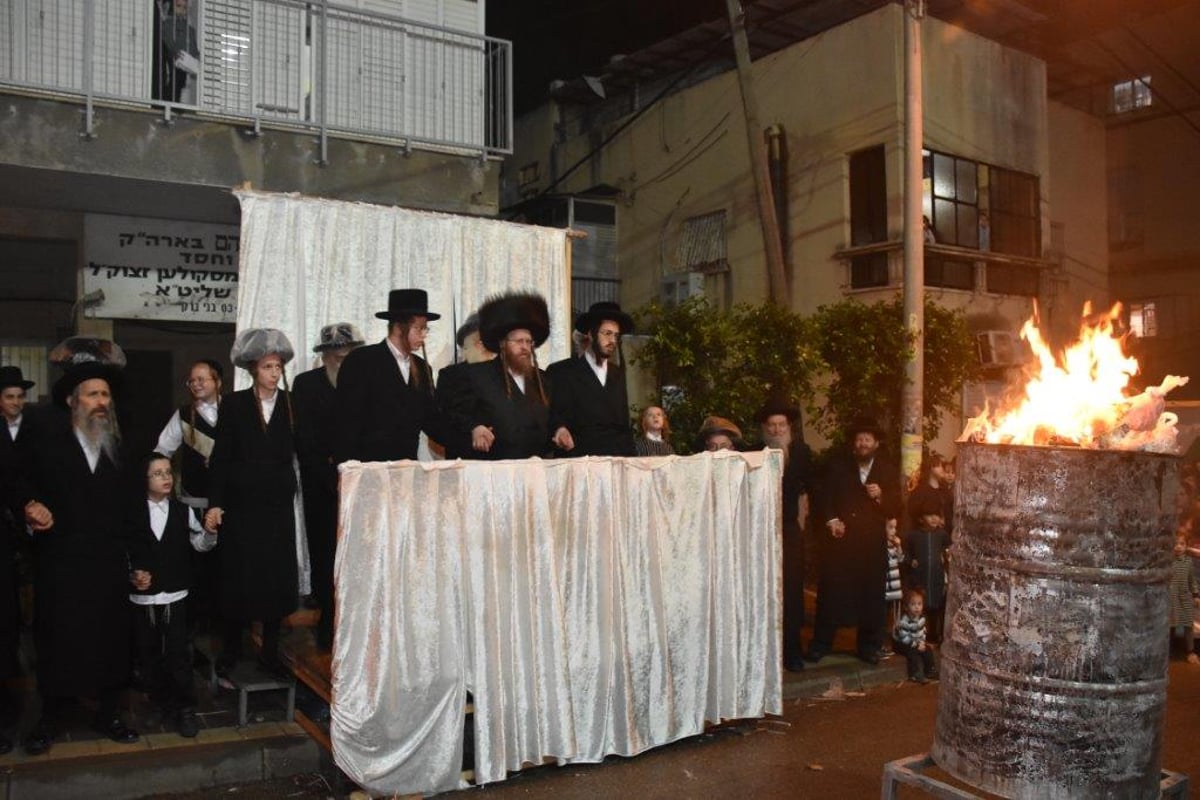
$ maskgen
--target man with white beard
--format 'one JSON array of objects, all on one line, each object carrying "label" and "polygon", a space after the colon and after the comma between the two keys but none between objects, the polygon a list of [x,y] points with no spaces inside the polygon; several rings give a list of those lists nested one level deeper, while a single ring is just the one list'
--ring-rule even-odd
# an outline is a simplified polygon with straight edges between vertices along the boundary
[{"label": "man with white beard", "polygon": [[37,682],[42,701],[42,716],[23,741],[26,752],[32,755],[48,752],[62,722],[64,706],[70,698],[91,697],[96,699],[95,729],[118,743],[137,742],[139,734],[122,723],[118,704],[129,677],[130,628],[128,566],[121,525],[124,500],[129,486],[122,473],[119,430],[112,396],[113,384],[126,359],[118,346],[101,340],[69,339],[51,354],[67,370],[52,388],[55,403],[70,413],[47,418],[26,451],[27,460],[21,485],[25,521],[33,531],[35,615],[34,638],[37,650]]},{"label": "man with white beard", "polygon": [[783,511],[783,590],[784,594],[783,663],[788,671],[802,671],[804,662],[801,635],[804,618],[804,572],[805,568],[802,533],[808,509],[808,497],[812,476],[811,451],[803,439],[803,434],[797,424],[801,415],[798,406],[781,397],[772,395],[756,415],[765,446],[782,450],[784,455],[784,472],[782,477]]}]

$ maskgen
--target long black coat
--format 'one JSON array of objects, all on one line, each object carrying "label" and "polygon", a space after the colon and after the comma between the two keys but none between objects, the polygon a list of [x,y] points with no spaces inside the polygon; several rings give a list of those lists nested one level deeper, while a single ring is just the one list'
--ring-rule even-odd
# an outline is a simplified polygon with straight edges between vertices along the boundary
[{"label": "long black coat", "polygon": [[11,437],[6,420],[0,416],[0,679],[12,676],[18,672],[17,657],[20,618],[16,566],[18,543],[26,538],[23,518],[24,514],[19,489],[22,473],[22,452],[30,441],[36,438],[36,421],[31,409],[26,408],[15,440]]},{"label": "long black coat", "polygon": [[55,517],[51,530],[33,533],[35,610],[34,637],[37,650],[37,674],[40,692],[52,696],[82,696],[121,686],[129,676],[130,622],[128,569],[123,528],[125,503],[137,487],[103,452],[93,474],[66,414],[51,414],[42,419],[35,438],[22,452],[26,455],[21,506],[32,499],[43,503]]},{"label": "long black coat", "polygon": [[563,454],[570,457],[590,455],[635,456],[624,368],[612,363],[608,365],[606,382],[602,385],[585,357],[574,357],[553,363],[547,370],[554,387],[551,401],[554,414],[571,432],[575,447]]},{"label": "long black coat", "polygon": [[220,610],[231,620],[270,620],[284,617],[296,608],[298,597],[298,572],[295,533],[294,497],[297,489],[293,461],[295,446],[287,393],[280,389],[271,418],[264,431],[260,408],[252,388],[231,394],[222,405],[215,446],[210,461],[210,506],[224,509],[218,550],[221,568]]},{"label": "long black coat", "polygon": [[[899,479],[894,467],[877,455],[865,483],[877,483],[882,489],[881,502],[870,499],[860,478],[857,462],[849,453],[835,457],[829,467],[821,494],[818,521],[813,527],[819,561],[818,595],[821,606],[830,612],[830,618],[835,625],[881,625],[885,611],[884,590],[887,572],[886,537],[886,520],[897,516],[899,505]],[[846,525],[846,534],[840,538],[833,537],[826,522],[838,518]]]},{"label": "long black coat", "polygon": [[471,399],[468,389],[469,385],[468,370],[472,365],[465,361],[446,366],[439,371],[435,396],[436,403],[440,408],[446,422],[458,434],[452,434],[449,441],[443,443],[446,459],[472,458],[469,435],[464,436],[463,432],[469,430]]},{"label": "long black coat", "polygon": [[[468,365],[467,380],[454,404],[464,412],[466,441],[470,441],[470,431],[479,424],[491,428],[496,440],[488,452],[469,450],[468,457],[487,460],[518,459],[536,456],[546,457],[552,452],[551,435],[558,426],[548,406],[542,402],[538,392],[536,378],[526,379],[526,390],[523,394],[503,366],[500,358],[488,362]],[[549,381],[543,372],[540,376],[548,396],[553,392]]]},{"label": "long black coat", "polygon": [[340,368],[337,392],[337,424],[334,443],[335,463],[353,459],[363,461],[416,460],[420,435],[421,430],[446,447],[449,435],[434,398],[432,371],[424,360],[415,354],[411,354],[410,381],[406,383],[394,356],[384,340],[376,344],[360,347],[350,353]]}]

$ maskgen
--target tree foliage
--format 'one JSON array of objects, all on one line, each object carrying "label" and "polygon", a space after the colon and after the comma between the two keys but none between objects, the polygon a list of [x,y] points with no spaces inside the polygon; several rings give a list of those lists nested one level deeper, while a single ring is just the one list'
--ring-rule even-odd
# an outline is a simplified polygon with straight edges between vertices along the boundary
[{"label": "tree foliage", "polygon": [[[732,419],[749,439],[758,440],[753,416],[774,390],[805,405],[816,429],[831,441],[840,441],[844,427],[858,414],[873,414],[897,441],[907,358],[911,350],[900,299],[867,305],[851,298],[820,309],[808,319],[775,304],[740,305],[729,311],[716,310],[703,298],[695,298],[672,308],[653,303],[638,312],[639,328],[651,333],[634,362],[655,372],[673,429],[672,443],[679,453],[695,450],[695,436],[705,416],[715,414]],[[924,426],[927,439],[936,436],[943,413],[957,411],[962,384],[978,375],[977,357],[964,314],[927,301],[925,311],[925,347]]]},{"label": "tree foliage", "polygon": [[638,312],[638,329],[653,331],[634,362],[652,368],[663,391],[663,402],[671,422],[672,443],[678,453],[694,452],[695,438],[704,417],[714,414],[728,418],[740,426],[747,438],[757,439],[753,417],[773,389],[801,401],[811,394],[810,379],[819,362],[815,351],[809,344],[808,325],[797,314],[772,304],[757,306],[739,305],[727,313],[713,308],[704,298],[694,298],[671,308],[652,303]]}]

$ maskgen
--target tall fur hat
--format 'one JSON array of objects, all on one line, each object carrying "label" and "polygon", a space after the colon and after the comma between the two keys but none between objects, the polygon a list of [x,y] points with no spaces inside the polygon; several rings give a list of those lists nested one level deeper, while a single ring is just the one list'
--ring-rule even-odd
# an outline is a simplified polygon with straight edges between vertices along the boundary
[{"label": "tall fur hat", "polygon": [[236,366],[251,370],[255,363],[269,354],[277,354],[285,365],[294,358],[294,349],[286,335],[280,330],[272,328],[249,328],[239,332],[230,353],[230,359]]},{"label": "tall fur hat", "polygon": [[120,371],[128,362],[121,347],[111,340],[77,336],[67,338],[56,346],[49,354],[50,362],[62,368],[65,372],[52,386],[52,400],[60,407],[67,407],[67,399],[79,384],[92,379],[104,379],[109,385],[110,391],[116,393]]},{"label": "tall fur hat", "polygon": [[486,347],[493,352],[500,352],[502,340],[514,329],[528,329],[534,341],[535,347],[540,347],[549,336],[550,328],[548,309],[545,299],[539,294],[532,292],[510,292],[487,299],[479,309],[480,337]]}]

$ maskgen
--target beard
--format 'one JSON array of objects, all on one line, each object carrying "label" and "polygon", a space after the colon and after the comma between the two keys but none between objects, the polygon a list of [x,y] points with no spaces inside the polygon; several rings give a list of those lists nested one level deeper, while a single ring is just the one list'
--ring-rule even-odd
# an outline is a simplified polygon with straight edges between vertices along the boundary
[{"label": "beard", "polygon": [[789,448],[792,441],[791,431],[778,435],[764,435],[763,439],[765,444],[773,448],[777,448],[786,452]]},{"label": "beard", "polygon": [[511,373],[526,378],[532,377],[534,371],[534,364],[532,355],[519,355],[515,356],[506,354],[505,359],[506,366]]},{"label": "beard", "polygon": [[111,409],[106,415],[94,412],[85,415],[77,411],[73,415],[76,428],[90,445],[99,448],[109,459],[114,464],[118,464],[118,452],[120,441],[120,432],[115,417]]}]

